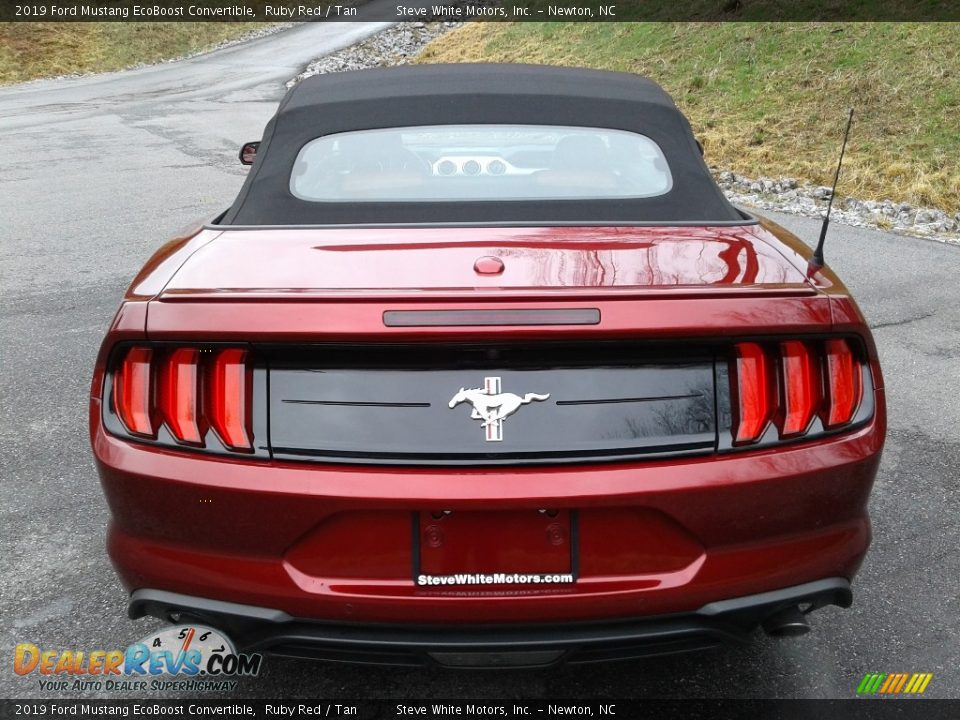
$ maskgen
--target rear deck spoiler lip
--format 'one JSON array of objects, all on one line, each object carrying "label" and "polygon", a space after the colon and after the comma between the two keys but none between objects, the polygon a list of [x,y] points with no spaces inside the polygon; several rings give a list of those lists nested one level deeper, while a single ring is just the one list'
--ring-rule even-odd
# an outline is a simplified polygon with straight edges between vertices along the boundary
[{"label": "rear deck spoiler lip", "polygon": [[405,302],[427,300],[474,301],[479,299],[506,302],[513,300],[552,300],[568,302],[587,302],[592,300],[700,298],[719,297],[727,298],[748,297],[813,297],[823,294],[823,289],[804,283],[726,287],[720,285],[595,288],[515,288],[505,289],[450,288],[420,289],[407,288],[293,289],[280,290],[272,288],[165,289],[154,300],[162,302],[246,302],[279,301],[298,302],[316,300]]}]

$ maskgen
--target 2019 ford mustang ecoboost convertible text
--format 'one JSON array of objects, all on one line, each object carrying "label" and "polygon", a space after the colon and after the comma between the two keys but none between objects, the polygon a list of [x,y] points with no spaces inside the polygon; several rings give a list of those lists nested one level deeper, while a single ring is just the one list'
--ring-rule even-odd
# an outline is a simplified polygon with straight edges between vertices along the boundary
[{"label": "2019 ford mustang ecoboost convertible text", "polygon": [[547,67],[462,65],[371,70],[309,78],[289,91],[258,145],[245,147],[252,168],[233,206],[207,225],[162,247],[133,281],[101,348],[92,385],[90,428],[98,470],[111,511],[108,551],[129,594],[129,614],[201,622],[224,630],[245,650],[352,661],[462,665],[578,662],[697,649],[743,639],[760,625],[775,635],[803,632],[806,613],[826,605],[850,606],[850,583],[869,545],[868,500],[886,433],[883,385],[872,335],[844,285],[790,232],[730,206],[712,179],[686,119],[658,85],[632,75]]}]

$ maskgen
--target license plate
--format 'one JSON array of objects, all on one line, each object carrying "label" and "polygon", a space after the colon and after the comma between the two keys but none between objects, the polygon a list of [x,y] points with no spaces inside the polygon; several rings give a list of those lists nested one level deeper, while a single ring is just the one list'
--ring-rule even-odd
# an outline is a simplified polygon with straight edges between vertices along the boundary
[{"label": "license plate", "polygon": [[533,510],[513,511],[453,511],[442,513],[419,513],[416,518],[415,579],[418,586],[471,585],[553,585],[573,582],[577,544],[575,514],[567,510],[544,512]]}]

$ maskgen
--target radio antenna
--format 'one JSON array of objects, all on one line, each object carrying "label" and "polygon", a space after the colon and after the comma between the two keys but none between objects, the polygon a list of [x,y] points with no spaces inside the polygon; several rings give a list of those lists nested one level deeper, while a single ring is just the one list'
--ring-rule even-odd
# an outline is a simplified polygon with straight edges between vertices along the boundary
[{"label": "radio antenna", "polygon": [[825,239],[828,229],[831,211],[834,198],[851,126],[854,112],[854,108],[850,107],[840,155],[836,170],[832,188],[828,203],[828,207],[824,218],[816,248],[810,261],[811,268],[816,269],[824,266],[824,256],[823,252]]}]

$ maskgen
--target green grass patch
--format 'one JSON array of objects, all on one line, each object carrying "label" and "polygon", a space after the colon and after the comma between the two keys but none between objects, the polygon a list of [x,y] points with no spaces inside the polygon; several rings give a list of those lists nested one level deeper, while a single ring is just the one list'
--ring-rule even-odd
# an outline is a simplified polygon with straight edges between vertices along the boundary
[{"label": "green grass patch", "polygon": [[839,193],[860,198],[898,200],[960,212],[960,32],[958,23],[728,23],[474,23],[440,38],[423,51],[419,62],[522,62],[593,67],[631,72],[650,77],[662,85],[689,117],[711,165],[753,176],[790,176],[815,184],[830,184],[848,106],[855,106],[856,114]]},{"label": "green grass patch", "polygon": [[65,74],[113,71],[140,64],[148,64],[189,54],[212,47],[223,41],[235,39],[262,27],[265,23],[115,22],[95,22],[29,23],[0,23],[0,85]]}]

